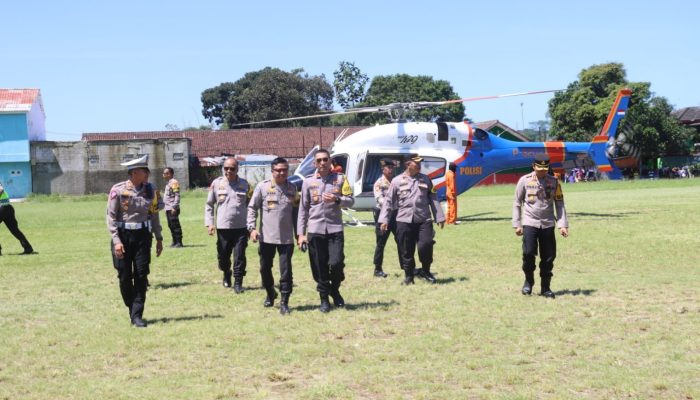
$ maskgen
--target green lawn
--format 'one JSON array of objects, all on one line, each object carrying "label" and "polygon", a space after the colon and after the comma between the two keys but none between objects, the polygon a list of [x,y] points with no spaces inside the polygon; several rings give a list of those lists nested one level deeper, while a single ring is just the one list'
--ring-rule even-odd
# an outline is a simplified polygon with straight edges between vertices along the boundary
[{"label": "green lawn", "polygon": [[[0,338],[0,399],[88,399],[371,398],[377,399],[534,398],[627,398],[700,399],[700,179],[665,181],[609,182],[566,185],[564,191],[571,226],[569,239],[559,237],[553,282],[556,300],[521,296],[520,243],[509,223],[514,186],[476,188],[459,197],[460,224],[437,232],[434,268],[439,285],[422,282],[403,288],[394,243],[388,245],[385,264],[387,280],[372,277],[373,227],[346,227],[346,280],[342,289],[348,308],[321,314],[306,255],[297,251],[294,257],[295,287],[291,299],[292,314],[282,317],[276,308],[263,309],[256,244],[248,247],[247,291],[239,296],[221,287],[214,240],[203,227],[204,191],[186,193],[183,206],[184,249],[168,249],[152,263],[146,313],[147,329],[132,328],[119,294],[117,278],[111,264],[105,218],[106,195],[71,198],[38,197],[14,205],[21,227],[39,254],[20,257],[20,244],[0,224]],[[370,220],[370,213],[358,213],[362,221]]]}]

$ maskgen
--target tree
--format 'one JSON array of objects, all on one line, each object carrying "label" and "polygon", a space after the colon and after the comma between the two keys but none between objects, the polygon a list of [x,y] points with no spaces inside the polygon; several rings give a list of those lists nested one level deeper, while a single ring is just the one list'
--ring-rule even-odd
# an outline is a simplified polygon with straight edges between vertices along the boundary
[{"label": "tree", "polygon": [[333,86],[335,91],[336,99],[343,108],[347,109],[352,107],[363,100],[365,92],[365,87],[369,79],[366,74],[361,73],[360,69],[356,67],[354,63],[345,61],[340,61],[338,70],[334,71],[334,79]]},{"label": "tree", "polygon": [[[310,115],[332,109],[333,90],[324,75],[312,76],[303,73],[303,69],[296,69],[288,72],[275,68],[267,67],[261,70],[247,73],[235,83],[226,82],[203,91],[201,98],[203,106],[202,113],[210,122],[232,128],[236,124]],[[295,126],[315,125],[320,122],[313,120],[301,120],[292,122],[269,123],[265,126],[287,126],[291,124]]]},{"label": "tree", "polygon": [[[436,80],[429,76],[411,76],[404,73],[391,76],[377,76],[373,78],[364,100],[359,106],[363,107],[384,105],[397,102],[438,101],[460,99],[448,81]],[[410,111],[402,117],[416,121],[434,121],[438,120],[451,121],[462,121],[464,117],[464,106],[461,102],[449,105]],[[363,117],[363,123],[372,124],[382,121],[386,121],[387,117],[381,114],[370,114]]]},{"label": "tree", "polygon": [[552,119],[550,137],[561,137],[569,141],[588,141],[600,131],[620,89],[628,86],[633,91],[629,108],[619,127],[625,130],[634,145],[639,146],[643,158],[654,158],[660,155],[679,154],[687,154],[688,129],[683,127],[671,114],[672,109],[666,98],[654,96],[650,89],[650,82],[627,82],[623,63],[609,63],[608,64],[594,65],[581,71],[578,81],[571,82],[565,91],[556,93],[549,103],[549,114]]}]

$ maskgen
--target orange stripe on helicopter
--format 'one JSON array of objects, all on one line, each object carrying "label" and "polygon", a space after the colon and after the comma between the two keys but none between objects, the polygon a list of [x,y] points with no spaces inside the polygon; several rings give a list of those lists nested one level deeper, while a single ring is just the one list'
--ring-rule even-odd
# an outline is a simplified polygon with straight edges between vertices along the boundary
[{"label": "orange stripe on helicopter", "polygon": [[[619,111],[619,107],[622,97],[626,96],[630,96],[632,92],[630,89],[624,89],[619,91],[616,98],[612,109],[617,110],[616,114],[611,112],[608,116],[599,136],[604,136],[606,138],[605,141],[607,141],[607,134],[614,118]],[[593,140],[595,140],[598,136]]]},{"label": "orange stripe on helicopter", "polygon": [[443,187],[446,186],[446,182],[444,181],[434,186],[434,189],[437,190],[438,190]]},{"label": "orange stripe on helicopter", "polygon": [[468,129],[468,137],[467,146],[465,146],[465,150],[462,156],[461,156],[456,160],[453,162],[457,165],[458,165],[465,160],[468,156],[473,143],[473,130],[472,125],[465,121],[464,123],[467,125]]},{"label": "orange stripe on helicopter", "polygon": [[546,153],[550,158],[550,163],[559,163],[564,161],[565,157],[565,148],[563,142],[545,142],[544,144]]},{"label": "orange stripe on helicopter", "polygon": [[439,169],[432,172],[428,175],[429,178],[433,179],[438,176],[442,175],[445,171],[445,167],[443,167]]},{"label": "orange stripe on helicopter", "polygon": [[598,135],[593,138],[592,143],[594,143],[607,142],[608,138],[608,136],[606,135]]},{"label": "orange stripe on helicopter", "polygon": [[601,165],[597,166],[597,169],[602,172],[610,172],[613,170],[612,166],[608,164],[609,165]]}]

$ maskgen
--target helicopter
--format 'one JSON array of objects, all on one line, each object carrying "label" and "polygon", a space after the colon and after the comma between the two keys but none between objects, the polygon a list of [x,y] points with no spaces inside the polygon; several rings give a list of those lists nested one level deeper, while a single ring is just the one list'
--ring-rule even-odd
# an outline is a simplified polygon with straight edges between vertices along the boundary
[{"label": "helicopter", "polygon": [[[454,162],[456,166],[456,188],[458,195],[468,190],[490,175],[505,170],[530,166],[538,154],[545,153],[550,157],[552,169],[561,170],[567,162],[579,163],[583,160],[589,160],[596,164],[598,171],[607,173],[612,177],[619,177],[621,173],[614,163],[614,148],[619,145],[616,136],[620,122],[628,108],[632,90],[620,89],[604,125],[599,133],[589,142],[565,142],[557,141],[535,142],[520,142],[504,139],[478,127],[468,120],[460,122],[398,122],[370,127],[350,135],[340,135],[329,150],[332,158],[341,166],[352,188],[355,200],[354,211],[372,209],[375,205],[372,186],[381,174],[380,160],[387,158],[402,161],[414,155],[420,155],[423,159],[421,172],[431,178],[439,201],[446,200],[446,187],[445,176],[449,163]],[[444,105],[450,103],[551,92],[554,90],[433,102],[395,103],[384,106],[360,108],[311,116],[289,118],[255,123],[273,122],[323,117],[340,114],[350,114],[368,112],[391,112]],[[313,154],[319,148],[316,146],[299,165],[290,180],[299,186],[304,178],[315,171]]]}]

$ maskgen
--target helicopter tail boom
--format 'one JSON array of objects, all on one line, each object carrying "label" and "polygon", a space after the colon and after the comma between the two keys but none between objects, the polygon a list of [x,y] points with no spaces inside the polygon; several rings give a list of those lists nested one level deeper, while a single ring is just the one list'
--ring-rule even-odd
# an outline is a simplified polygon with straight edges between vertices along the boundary
[{"label": "helicopter tail boom", "polygon": [[609,141],[614,141],[622,118],[624,117],[629,105],[630,98],[632,91],[629,89],[621,89],[618,93],[604,125],[599,134],[592,139],[588,152],[590,157],[595,163],[599,171],[610,173],[619,172],[612,161],[606,156],[606,147]]}]

